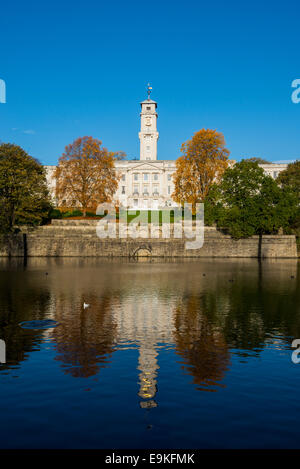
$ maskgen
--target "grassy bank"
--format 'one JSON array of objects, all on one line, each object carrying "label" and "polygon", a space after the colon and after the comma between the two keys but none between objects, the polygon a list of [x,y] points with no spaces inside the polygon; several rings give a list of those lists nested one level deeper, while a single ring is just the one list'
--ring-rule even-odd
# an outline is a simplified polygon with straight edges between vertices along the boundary
[{"label": "grassy bank", "polygon": [[[141,223],[159,223],[160,225],[164,223],[172,223],[181,221],[183,219],[183,215],[175,215],[173,210],[161,210],[157,211],[145,210],[131,210],[121,214],[118,211],[116,214],[116,220],[126,222],[128,223],[135,220]],[[80,210],[61,211],[55,208],[50,215],[50,219],[75,219],[79,220],[90,219],[100,219],[104,217],[104,215],[98,215],[94,212],[87,212],[85,218]],[[195,219],[195,215],[191,218]]]}]

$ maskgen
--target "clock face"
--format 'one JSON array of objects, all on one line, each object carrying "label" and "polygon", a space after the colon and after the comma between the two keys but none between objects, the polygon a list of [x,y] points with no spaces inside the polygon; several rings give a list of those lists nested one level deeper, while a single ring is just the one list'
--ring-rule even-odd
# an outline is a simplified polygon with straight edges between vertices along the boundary
[{"label": "clock face", "polygon": [[151,117],[146,117],[146,120],[145,125],[147,126],[151,126]]}]

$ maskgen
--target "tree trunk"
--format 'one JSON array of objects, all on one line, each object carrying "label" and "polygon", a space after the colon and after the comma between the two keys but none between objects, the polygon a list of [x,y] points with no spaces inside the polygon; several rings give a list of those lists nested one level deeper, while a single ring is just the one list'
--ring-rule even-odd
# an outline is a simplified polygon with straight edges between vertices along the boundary
[{"label": "tree trunk", "polygon": [[262,235],[263,237],[262,233],[259,233],[258,251],[258,258],[261,259],[262,257]]}]

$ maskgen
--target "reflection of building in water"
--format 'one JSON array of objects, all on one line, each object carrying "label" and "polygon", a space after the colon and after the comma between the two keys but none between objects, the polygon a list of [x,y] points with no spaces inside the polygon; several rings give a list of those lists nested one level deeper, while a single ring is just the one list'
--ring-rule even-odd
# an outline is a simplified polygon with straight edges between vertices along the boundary
[{"label": "reflection of building in water", "polygon": [[136,342],[139,349],[138,366],[139,372],[139,390],[138,394],[141,398],[140,407],[149,409],[158,405],[154,399],[157,392],[157,376],[159,367],[157,358],[158,356],[158,350],[162,344],[171,343],[172,339],[173,319],[172,308],[168,302],[158,296],[155,292],[151,292],[151,297],[139,295],[133,296],[129,296],[123,299],[121,307],[116,311],[114,321],[117,325],[117,334],[119,339],[129,341]]},{"label": "reflection of building in water", "polygon": [[[139,370],[139,388],[138,395],[141,399],[140,406],[144,408],[152,408],[157,406],[155,396],[157,392],[158,350],[163,344],[172,343],[172,308],[167,299],[161,298],[151,290],[150,295],[140,295],[130,290],[130,295],[126,297],[110,295],[97,297],[93,295],[84,295],[80,299],[58,295],[53,301],[53,310],[50,316],[60,322],[60,326],[50,333],[55,337],[57,354],[56,359],[62,362],[63,371],[75,377],[88,377],[97,374],[101,367],[105,367],[110,355],[115,349],[115,344],[125,344],[131,342],[137,345],[139,352],[137,369]],[[84,312],[82,306],[84,298],[91,306]]]},{"label": "reflection of building in water", "polygon": [[[102,369],[110,366],[110,357],[117,348],[138,348],[139,358],[132,364],[132,354],[126,363],[126,367],[138,368],[138,397],[141,407],[154,407],[158,398],[160,351],[171,347],[177,355],[184,371],[190,375],[198,389],[209,391],[218,390],[229,367],[231,348],[242,355],[254,350],[258,354],[265,345],[281,346],[279,338],[300,337],[300,315],[297,310],[300,287],[296,261],[267,261],[257,264],[256,260],[227,260],[192,262],[177,264],[150,263],[146,265],[116,262],[108,263],[94,259],[52,259],[30,258],[27,276],[10,274],[3,269],[0,285],[0,293],[2,308],[0,324],[7,347],[7,364],[0,367],[10,368],[28,358],[30,352],[39,350],[41,335],[45,339],[54,341],[57,361],[65,373],[74,377],[88,378],[102,375]],[[18,325],[20,321],[45,318],[57,320],[61,325],[54,329],[24,333]],[[83,310],[83,301],[91,305],[87,310]],[[234,284],[227,283],[234,277]],[[47,269],[49,276],[43,275]]]},{"label": "reflection of building in water", "polygon": [[[121,344],[123,349],[132,345],[138,348],[138,354],[139,388],[138,393],[141,408],[153,408],[157,406],[158,377],[159,361],[158,357],[160,348],[175,344],[177,352],[183,359],[182,368],[192,375],[194,382],[201,389],[212,389],[222,381],[229,364],[229,352],[221,330],[211,323],[202,311],[202,299],[191,295],[184,300],[178,298],[175,304],[168,296],[163,295],[149,287],[143,292],[132,289],[126,294],[102,296],[98,298],[92,295],[85,297],[90,306],[86,312],[71,302],[69,297],[67,303],[61,296],[56,299],[56,310],[60,312],[53,317],[62,324],[53,333],[56,343],[57,359],[63,362],[64,371],[75,377],[88,377],[97,374],[102,366],[106,367],[110,355],[116,348],[116,344]],[[78,304],[84,304],[82,296]],[[73,312],[70,316],[70,306]]]},{"label": "reflection of building in water", "polygon": [[138,368],[141,372],[140,371],[139,379],[140,389],[138,395],[143,399],[140,403],[141,407],[145,408],[156,407],[157,404],[153,398],[155,397],[157,390],[157,379],[156,381],[158,367],[159,368],[157,359],[158,353],[155,348],[155,344],[147,344],[139,348],[139,357],[138,361],[139,365]]},{"label": "reflection of building in water", "polygon": [[[64,288],[61,289],[61,279],[54,277],[57,290],[49,303],[48,314],[61,323],[53,332],[57,354],[56,359],[60,361],[64,372],[76,377],[93,377],[103,368],[109,366],[111,354],[120,347],[123,351],[129,348],[138,350],[138,357],[134,369],[138,369],[138,385],[137,394],[142,408],[156,407],[159,379],[160,351],[172,347],[181,358],[182,369],[193,376],[193,381],[201,389],[210,389],[220,384],[229,365],[229,353],[225,335],[224,310],[231,311],[230,302],[227,297],[227,289],[221,296],[221,303],[215,300],[211,293],[193,294],[194,288],[197,293],[202,286],[189,275],[192,266],[184,270],[185,274],[180,279],[170,274],[173,269],[166,269],[167,273],[158,278],[156,266],[152,266],[149,274],[148,267],[139,266],[139,271],[128,264],[121,274],[112,264],[112,274],[100,277],[99,284],[93,283],[97,270],[91,270],[89,275],[81,276],[64,276]],[[112,275],[117,276],[120,282],[116,287],[111,287]],[[90,304],[89,309],[83,311],[83,301]],[[211,311],[212,317],[207,317],[206,311]],[[90,291],[90,285],[96,286]]]}]

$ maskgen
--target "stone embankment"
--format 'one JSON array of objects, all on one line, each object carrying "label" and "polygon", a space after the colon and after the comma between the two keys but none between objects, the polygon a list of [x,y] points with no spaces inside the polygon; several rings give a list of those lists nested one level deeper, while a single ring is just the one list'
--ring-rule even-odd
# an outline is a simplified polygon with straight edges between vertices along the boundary
[{"label": "stone embankment", "polygon": [[141,226],[139,234],[136,238],[135,228],[129,227],[134,231],[128,234],[126,227],[117,225],[116,237],[99,238],[96,231],[98,220],[53,220],[51,225],[43,226],[33,229],[29,229],[2,241],[0,248],[0,257],[110,257],[142,257],[146,256],[161,257],[194,257],[199,258],[203,257],[254,258],[297,258],[297,248],[295,236],[277,235],[265,235],[261,237],[256,236],[246,239],[236,240],[212,227],[205,227],[203,245],[194,243],[187,239],[178,235],[180,229],[179,225],[169,225],[164,228],[149,224]]}]

